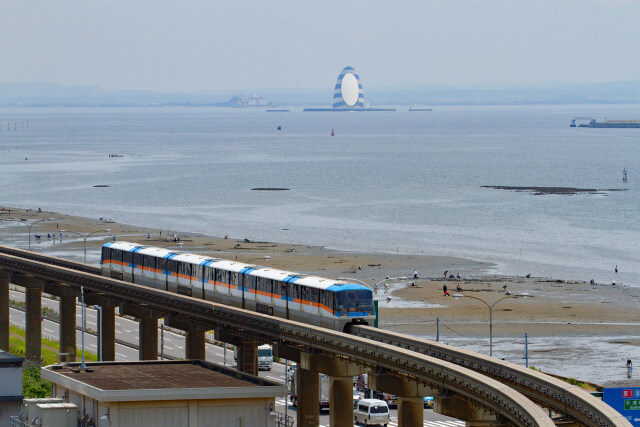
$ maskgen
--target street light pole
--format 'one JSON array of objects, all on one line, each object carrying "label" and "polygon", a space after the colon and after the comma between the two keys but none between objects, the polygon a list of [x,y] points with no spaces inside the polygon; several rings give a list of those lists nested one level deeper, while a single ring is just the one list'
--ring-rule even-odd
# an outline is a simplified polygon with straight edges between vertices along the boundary
[{"label": "street light pole", "polygon": [[377,286],[387,281],[394,280],[408,280],[408,277],[404,276],[399,276],[401,277],[388,277],[380,281],[373,285],[373,287],[369,284],[361,280],[353,278],[348,278],[344,277],[338,278],[338,280],[353,281],[357,282],[366,286],[370,288],[371,289],[377,289]]},{"label": "street light pole", "polygon": [[487,303],[486,301],[478,297],[468,295],[458,294],[453,295],[454,299],[457,299],[463,297],[475,299],[484,303],[489,309],[490,318],[489,321],[489,327],[490,349],[490,355],[492,358],[492,350],[493,346],[492,337],[493,333],[492,332],[492,309],[497,303],[506,299],[512,298],[516,298],[520,297],[525,298],[531,296],[527,293],[522,293],[518,295],[509,295],[501,298],[496,301],[492,304]]},{"label": "street light pole", "polygon": [[30,252],[31,248],[30,244],[31,242],[31,227],[36,224],[41,222],[52,221],[55,219],[51,218],[42,218],[44,219],[36,220],[30,224],[29,225],[28,220],[16,219],[7,219],[7,221],[13,221],[21,223],[27,226],[28,228],[28,249]]},{"label": "street light pole", "polygon": [[84,369],[86,368],[85,359],[85,347],[84,343],[85,327],[85,312],[84,293],[84,289],[82,285],[81,287],[81,313],[82,317],[81,321],[82,325],[81,342],[82,350],[82,359],[80,367],[80,369]]},{"label": "street light pole", "polygon": [[73,231],[67,230],[60,230],[60,232],[65,232],[74,234],[79,236],[83,238],[84,261],[85,265],[86,263],[86,255],[87,253],[86,248],[87,238],[94,234],[102,232],[111,232],[111,229],[104,229],[102,230],[98,230],[88,233],[81,233]]}]

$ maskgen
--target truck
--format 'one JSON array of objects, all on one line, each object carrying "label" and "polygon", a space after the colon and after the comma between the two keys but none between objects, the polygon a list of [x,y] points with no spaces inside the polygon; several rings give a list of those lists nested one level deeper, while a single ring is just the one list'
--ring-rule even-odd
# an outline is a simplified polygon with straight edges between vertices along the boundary
[{"label": "truck", "polygon": [[[329,395],[330,391],[330,387],[329,376],[324,374],[320,374],[319,387],[319,407],[320,411],[325,410],[329,410],[330,404],[330,399]],[[290,389],[291,393],[290,398],[293,406],[296,407],[297,405],[297,392],[296,381],[298,375],[297,374],[290,378]]]},{"label": "truck", "polygon": [[258,346],[258,369],[265,369],[269,371],[272,369],[273,361],[273,357],[272,346],[268,344]]},{"label": "truck", "polygon": [[[258,362],[258,370],[264,369],[269,371],[272,369],[273,361],[273,357],[272,346],[268,344],[258,346],[258,356],[257,354]],[[238,348],[236,347],[234,351],[234,361],[238,362],[237,361]]]}]

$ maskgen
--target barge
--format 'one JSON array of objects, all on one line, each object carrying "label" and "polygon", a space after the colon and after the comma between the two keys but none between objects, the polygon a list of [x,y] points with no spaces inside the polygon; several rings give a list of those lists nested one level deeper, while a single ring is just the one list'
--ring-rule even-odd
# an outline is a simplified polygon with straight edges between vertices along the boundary
[{"label": "barge", "polygon": [[[588,123],[584,124],[580,124],[579,127],[596,128],[640,128],[640,120],[606,120],[603,122],[597,122],[594,118]],[[571,124],[575,126],[575,122]]]}]

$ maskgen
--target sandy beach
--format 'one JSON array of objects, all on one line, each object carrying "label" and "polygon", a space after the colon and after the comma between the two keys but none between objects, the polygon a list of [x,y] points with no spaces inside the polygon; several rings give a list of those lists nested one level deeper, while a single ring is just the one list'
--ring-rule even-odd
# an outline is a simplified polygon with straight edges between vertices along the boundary
[{"label": "sandy beach", "polygon": [[[381,284],[377,294],[380,306],[380,326],[391,330],[430,338],[436,335],[436,317],[445,326],[466,337],[487,338],[489,309],[483,302],[470,297],[482,299],[489,305],[496,303],[493,313],[493,337],[518,337],[526,333],[536,337],[602,337],[611,341],[624,336],[623,344],[637,350],[640,346],[640,289],[610,284],[593,285],[583,278],[552,278],[532,277],[510,277],[489,275],[490,263],[451,257],[429,256],[414,256],[374,253],[340,252],[316,246],[253,241],[251,236],[216,237],[192,234],[176,230],[149,229],[142,226],[113,223],[107,219],[84,218],[58,213],[5,207],[0,216],[0,244],[27,248],[27,227],[15,221],[22,219],[30,223],[47,217],[52,220],[33,225],[31,231],[31,246],[34,251],[81,260],[83,255],[83,238],[73,232],[85,235],[94,232],[87,240],[88,263],[97,262],[100,245],[113,238],[156,246],[165,246],[186,252],[205,253],[215,257],[237,259],[281,269],[338,278],[350,278],[372,284],[389,277],[411,277],[416,269],[419,277],[415,286],[408,285],[409,279],[388,280],[392,284],[387,294]],[[576,355],[590,351],[587,339],[574,348]],[[629,384],[630,379],[611,378],[610,384]],[[444,271],[455,275],[460,274],[461,279],[444,277]],[[527,293],[530,297],[507,298],[506,289],[512,297]],[[451,296],[445,296],[442,289],[445,283]],[[627,355],[611,355],[617,361]],[[174,236],[180,239],[180,246],[176,246]],[[462,294],[463,298],[454,298],[453,294]]]}]

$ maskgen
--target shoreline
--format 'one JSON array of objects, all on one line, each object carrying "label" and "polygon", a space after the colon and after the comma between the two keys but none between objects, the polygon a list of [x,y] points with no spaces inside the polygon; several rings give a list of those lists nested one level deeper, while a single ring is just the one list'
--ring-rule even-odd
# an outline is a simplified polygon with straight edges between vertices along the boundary
[{"label": "shoreline", "polygon": [[[497,304],[493,310],[493,328],[494,342],[502,342],[529,334],[536,345],[549,346],[538,350],[537,357],[549,357],[533,365],[549,372],[564,373],[563,360],[592,365],[593,356],[590,341],[604,340],[604,346],[623,345],[612,358],[640,358],[640,325],[637,314],[640,303],[640,288],[616,285],[592,285],[584,281],[559,280],[540,277],[507,276],[488,273],[496,264],[454,257],[341,251],[320,246],[254,241],[249,238],[231,238],[208,236],[202,234],[154,229],[52,212],[6,208],[0,215],[1,244],[27,248],[26,227],[8,219],[27,219],[29,223],[47,217],[54,220],[35,224],[31,230],[32,251],[83,261],[84,239],[73,232],[85,235],[94,232],[87,240],[87,262],[97,264],[100,256],[99,247],[115,235],[117,240],[167,247],[183,252],[206,253],[216,257],[239,260],[285,270],[318,275],[334,279],[349,278],[355,282],[376,283],[389,276],[411,278],[417,269],[419,277],[414,288],[406,284],[393,284],[389,290],[390,302],[381,285],[378,290],[380,327],[396,332],[434,339],[436,335],[436,317],[440,320],[441,339],[474,348],[487,339],[489,311],[487,306],[473,297]],[[606,383],[599,375],[608,368],[604,366],[582,379],[593,382]],[[505,285],[513,297],[526,292],[532,297],[500,300],[505,297]],[[456,298],[443,295],[442,287],[445,283],[451,295],[459,293],[468,297]],[[557,342],[572,342],[570,349],[562,348]],[[446,269],[448,274],[461,275],[461,279],[443,277]],[[485,344],[476,350],[489,354]],[[181,246],[175,246],[174,235],[180,239]],[[397,282],[411,282],[411,279],[398,279]],[[51,236],[54,232],[57,236],[55,242]],[[41,235],[40,241],[35,239],[36,234]],[[463,291],[455,291],[458,284]]]}]

